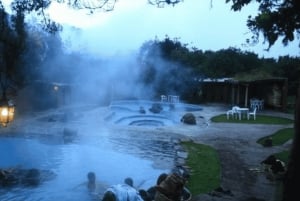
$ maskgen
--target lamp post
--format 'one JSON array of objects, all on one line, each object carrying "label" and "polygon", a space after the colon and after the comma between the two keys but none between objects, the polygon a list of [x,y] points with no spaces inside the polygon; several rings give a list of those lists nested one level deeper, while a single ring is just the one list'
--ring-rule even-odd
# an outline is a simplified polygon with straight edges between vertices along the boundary
[{"label": "lamp post", "polygon": [[15,107],[7,98],[5,93],[4,91],[1,99],[0,102],[0,122],[3,127],[6,127],[8,123],[12,121],[14,118]]}]

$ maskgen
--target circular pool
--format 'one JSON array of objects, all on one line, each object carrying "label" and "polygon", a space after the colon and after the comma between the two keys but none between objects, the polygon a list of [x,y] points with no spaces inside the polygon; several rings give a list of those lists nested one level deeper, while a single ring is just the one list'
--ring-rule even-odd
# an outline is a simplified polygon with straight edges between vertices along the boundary
[{"label": "circular pool", "polygon": [[184,112],[199,111],[203,109],[199,106],[190,104],[180,103],[159,102],[155,101],[139,100],[126,100],[124,101],[113,101],[109,107],[111,112],[106,118],[108,122],[112,122],[114,124],[132,126],[153,126],[157,127],[174,125],[180,123],[181,116],[178,115],[179,112]]}]

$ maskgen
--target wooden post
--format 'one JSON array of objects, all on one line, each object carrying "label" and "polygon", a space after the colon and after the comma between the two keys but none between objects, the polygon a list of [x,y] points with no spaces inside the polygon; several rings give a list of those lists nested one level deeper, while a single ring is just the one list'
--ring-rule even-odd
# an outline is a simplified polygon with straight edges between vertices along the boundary
[{"label": "wooden post", "polygon": [[234,105],[235,105],[235,92],[234,87],[235,87],[233,83],[232,85],[232,92],[231,96],[232,94],[231,100],[231,104]]},{"label": "wooden post", "polygon": [[240,102],[240,85],[238,82],[237,89],[237,103],[239,106]]},{"label": "wooden post", "polygon": [[284,82],[282,88],[282,98],[281,102],[282,100],[281,106],[282,104],[282,110],[285,111],[287,110],[287,104],[288,88],[288,79],[286,79],[288,78],[284,79]]},{"label": "wooden post", "polygon": [[248,107],[248,84],[246,84],[245,87],[245,107]]}]

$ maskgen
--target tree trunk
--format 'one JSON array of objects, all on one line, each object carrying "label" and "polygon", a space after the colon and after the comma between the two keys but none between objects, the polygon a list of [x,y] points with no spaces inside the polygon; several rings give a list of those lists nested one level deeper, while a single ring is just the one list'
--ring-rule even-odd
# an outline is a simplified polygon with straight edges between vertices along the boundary
[{"label": "tree trunk", "polygon": [[296,100],[295,111],[294,132],[295,130],[294,136],[293,143],[290,154],[290,159],[288,165],[288,167],[285,179],[283,183],[283,190],[282,201],[293,201],[299,199],[300,191],[299,192],[300,182],[300,156],[299,158],[300,151],[300,87],[299,85]]}]

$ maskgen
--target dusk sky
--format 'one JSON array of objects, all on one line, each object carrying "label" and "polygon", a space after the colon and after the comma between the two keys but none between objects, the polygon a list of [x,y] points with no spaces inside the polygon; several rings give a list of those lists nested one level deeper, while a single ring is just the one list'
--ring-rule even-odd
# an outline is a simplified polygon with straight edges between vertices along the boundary
[{"label": "dusk sky", "polygon": [[[249,15],[254,16],[257,12],[257,5],[252,3],[243,8],[241,12],[233,12],[230,8],[230,4],[226,4],[224,0],[206,0],[198,1],[186,0],[174,6],[167,6],[160,8],[148,4],[147,0],[118,0],[113,11],[109,12],[103,12],[99,11],[91,14],[86,10],[76,10],[68,8],[66,5],[53,1],[49,10],[51,18],[65,26],[62,35],[67,42],[67,47],[78,50],[97,55],[112,56],[116,54],[137,51],[145,41],[156,39],[163,40],[167,34],[171,39],[178,38],[181,43],[188,44],[188,47],[195,47],[204,51],[209,50],[215,51],[232,47],[257,53],[261,57],[275,57],[288,55],[295,56],[300,56],[300,49],[296,41],[284,47],[279,39],[269,52],[264,50],[268,47],[267,43],[263,44],[263,37],[258,45],[252,46],[246,45],[246,39],[251,37],[251,33],[246,25],[246,21]],[[97,0],[81,0],[87,2],[97,2]],[[4,4],[8,2],[9,0],[5,0]]]},{"label": "dusk sky", "polygon": [[171,38],[179,38],[180,42],[189,44],[189,47],[196,47],[202,50],[218,50],[233,47],[257,53],[261,57],[275,57],[288,55],[293,56],[299,56],[300,51],[297,42],[284,47],[279,40],[273,48],[268,52],[263,50],[267,48],[267,44],[263,44],[263,37],[260,44],[253,47],[249,46],[245,46],[245,42],[251,35],[246,25],[247,16],[257,14],[257,5],[253,4],[248,5],[240,12],[233,12],[230,8],[230,4],[225,4],[225,0],[212,1],[212,8],[210,0],[198,1],[187,0],[174,6],[167,6],[163,8],[159,8],[149,5],[146,0],[119,0],[116,4],[114,10],[110,12],[99,12],[89,15],[87,11],[69,10],[60,4],[53,4],[51,10],[51,16],[57,21],[80,28],[81,31],[70,31],[66,27],[63,35],[73,42],[71,47],[97,54],[113,55],[116,53],[124,53],[138,49],[145,41],[154,39],[156,37],[161,40],[167,35]]}]

